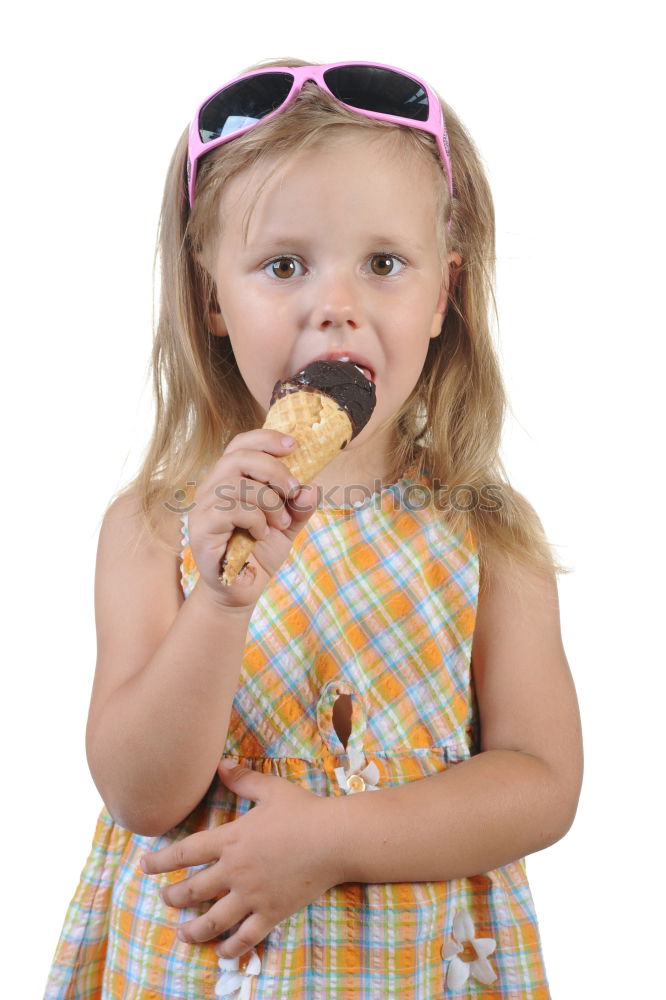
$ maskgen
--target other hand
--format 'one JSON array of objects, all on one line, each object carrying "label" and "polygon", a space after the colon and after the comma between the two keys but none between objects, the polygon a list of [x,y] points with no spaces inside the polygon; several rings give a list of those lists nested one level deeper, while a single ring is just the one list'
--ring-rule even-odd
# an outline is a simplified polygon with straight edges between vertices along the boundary
[{"label": "other hand", "polygon": [[184,908],[215,899],[207,913],[180,925],[177,935],[184,941],[197,943],[212,940],[241,922],[235,933],[220,945],[218,953],[227,958],[239,957],[254,947],[282,920],[301,909],[344,879],[339,864],[340,855],[335,818],[331,815],[336,799],[319,796],[281,777],[263,774],[238,766],[228,770],[220,765],[218,772],[222,781],[239,796],[254,800],[257,804],[241,817],[213,829],[195,833],[165,848],[143,855],[140,862],[145,873],[156,874],[204,864],[210,866],[185,879],[160,890],[160,897],[170,906]]}]

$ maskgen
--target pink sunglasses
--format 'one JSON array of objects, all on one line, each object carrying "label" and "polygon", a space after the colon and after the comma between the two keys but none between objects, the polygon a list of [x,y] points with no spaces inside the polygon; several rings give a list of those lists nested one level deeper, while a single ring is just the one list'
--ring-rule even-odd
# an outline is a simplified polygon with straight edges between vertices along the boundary
[{"label": "pink sunglasses", "polygon": [[448,135],[439,99],[424,81],[393,67],[364,62],[294,67],[270,67],[254,71],[237,78],[205,99],[198,109],[189,130],[187,175],[189,203],[191,207],[194,200],[198,162],[205,154],[275,116],[292,104],[306,81],[312,81],[343,106],[368,118],[383,120],[425,131],[434,137],[444,166],[450,193],[453,198],[453,182]]}]

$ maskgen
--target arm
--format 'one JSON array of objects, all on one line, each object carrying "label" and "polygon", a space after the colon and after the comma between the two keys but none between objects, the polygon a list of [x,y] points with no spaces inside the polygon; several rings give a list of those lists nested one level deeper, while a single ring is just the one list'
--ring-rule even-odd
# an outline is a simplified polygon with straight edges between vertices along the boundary
[{"label": "arm", "polygon": [[341,881],[380,882],[445,880],[482,873],[552,845],[567,832],[575,816],[582,778],[582,743],[576,695],[561,639],[556,581],[521,567],[509,567],[495,558],[487,568],[488,586],[479,599],[472,654],[472,667],[481,724],[481,753],[437,775],[403,785],[332,800],[332,822],[337,824]]},{"label": "arm", "polygon": [[[123,497],[108,510],[100,534],[97,557],[95,596],[98,654],[86,736],[88,763],[97,787],[112,816],[125,827],[148,837],[164,832],[188,815],[203,797],[212,780],[224,748],[233,697],[237,687],[251,609],[230,609],[217,604],[198,584],[186,601],[182,597],[174,553],[165,551],[155,542],[141,537],[136,502]],[[161,526],[176,552],[180,546],[179,518],[165,514]]]},{"label": "arm", "polygon": [[[183,602],[174,554],[180,549],[179,521],[162,510],[159,528],[172,537],[166,551],[142,530],[136,498],[124,496],[108,510],[100,534],[95,585],[98,656],[86,737],[89,765],[96,784],[111,813],[121,824],[142,835],[159,835],[184,819],[201,800],[211,784],[225,744],[234,695],[237,689],[249,622],[259,596],[287,556],[297,534],[316,509],[316,489],[293,482],[286,466],[280,461],[296,444],[276,430],[261,428],[235,436],[197,490],[190,518],[190,540],[200,577],[192,594]],[[219,563],[235,526],[248,530],[256,541],[248,569],[229,587],[219,584]]]}]

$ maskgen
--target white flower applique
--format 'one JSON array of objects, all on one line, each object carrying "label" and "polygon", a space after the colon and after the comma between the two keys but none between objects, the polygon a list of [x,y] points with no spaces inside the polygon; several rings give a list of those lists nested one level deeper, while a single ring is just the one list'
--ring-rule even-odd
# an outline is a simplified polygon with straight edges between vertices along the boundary
[{"label": "white flower applique", "polygon": [[487,958],[495,951],[496,943],[495,938],[475,938],[474,933],[474,926],[471,916],[465,910],[457,910],[454,916],[452,938],[445,943],[441,951],[443,959],[450,961],[444,982],[449,990],[457,990],[464,986],[470,977],[484,984],[490,984],[498,977]]},{"label": "white flower applique", "polygon": [[232,958],[219,957],[218,966],[222,971],[215,987],[215,995],[219,997],[226,997],[230,1000],[249,1000],[252,984],[252,978],[258,975],[261,970],[261,961],[256,951],[252,949],[250,953],[240,957]]},{"label": "white flower applique", "polygon": [[365,758],[362,752],[355,748],[348,749],[349,765],[347,769],[340,767],[336,768],[334,772],[340,786],[346,794],[352,794],[357,792],[378,790],[377,785],[379,778],[379,771],[374,761],[364,767]]}]

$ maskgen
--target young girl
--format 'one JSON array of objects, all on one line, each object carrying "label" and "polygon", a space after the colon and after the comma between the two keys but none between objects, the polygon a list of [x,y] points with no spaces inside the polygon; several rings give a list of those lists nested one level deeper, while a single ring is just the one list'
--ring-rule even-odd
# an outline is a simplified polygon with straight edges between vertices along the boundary
[{"label": "young girl", "polygon": [[[45,994],[48,999],[262,998],[544,998],[550,996],[523,856],[557,842],[573,823],[581,781],[581,742],[575,693],[560,637],[555,562],[535,511],[507,482],[498,454],[506,398],[488,327],[494,256],[494,207],[477,150],[455,113],[411,73],[367,63],[312,66],[293,60],[255,67],[203,103],[176,150],[166,182],[160,233],[162,293],[153,357],[157,413],[153,439],[140,475],[108,508],[100,535],[95,587],[98,657],[87,731],[88,762],[104,803],[89,859],[67,915]],[[318,358],[348,358],[369,370],[378,402],[369,423],[311,484],[293,482],[283,461],[296,445],[276,430],[261,429],[274,385]],[[258,540],[247,568],[230,587],[219,580],[221,558],[234,527],[244,527]]]}]

